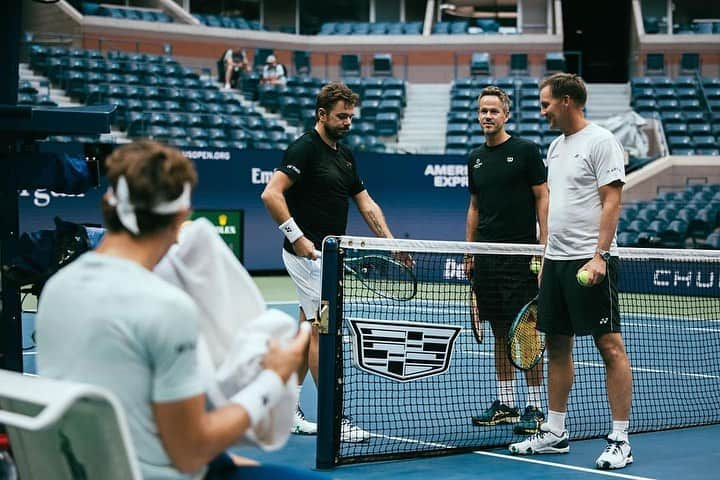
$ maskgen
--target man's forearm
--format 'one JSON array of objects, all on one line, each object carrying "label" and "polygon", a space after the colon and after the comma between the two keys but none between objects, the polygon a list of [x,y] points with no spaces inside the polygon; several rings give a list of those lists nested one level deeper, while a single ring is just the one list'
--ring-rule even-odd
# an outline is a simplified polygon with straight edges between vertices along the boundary
[{"label": "man's forearm", "polygon": [[475,241],[475,233],[477,228],[478,222],[478,214],[477,210],[470,206],[467,213],[466,226],[465,241],[470,242]]},{"label": "man's forearm", "polygon": [[601,192],[601,201],[602,203],[597,248],[605,251],[609,250],[616,231],[617,225],[619,220],[620,212],[621,187],[611,186],[605,186]]},{"label": "man's forearm", "polygon": [[379,206],[375,205],[376,206],[360,212],[368,226],[376,236],[386,238],[393,238],[392,234],[386,222],[382,211]]}]

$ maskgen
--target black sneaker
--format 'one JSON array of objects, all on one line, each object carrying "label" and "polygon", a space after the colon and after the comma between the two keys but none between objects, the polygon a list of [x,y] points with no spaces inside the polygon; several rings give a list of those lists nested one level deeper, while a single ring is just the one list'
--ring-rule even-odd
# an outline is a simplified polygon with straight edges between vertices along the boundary
[{"label": "black sneaker", "polygon": [[527,406],[524,412],[520,417],[519,421],[513,428],[514,433],[519,434],[527,434],[531,435],[537,433],[540,425],[545,419],[543,412],[533,406]]},{"label": "black sneaker", "polygon": [[498,400],[495,400],[489,408],[479,415],[471,417],[473,425],[482,426],[490,426],[502,423],[515,423],[521,417],[517,408],[512,408],[502,403]]}]

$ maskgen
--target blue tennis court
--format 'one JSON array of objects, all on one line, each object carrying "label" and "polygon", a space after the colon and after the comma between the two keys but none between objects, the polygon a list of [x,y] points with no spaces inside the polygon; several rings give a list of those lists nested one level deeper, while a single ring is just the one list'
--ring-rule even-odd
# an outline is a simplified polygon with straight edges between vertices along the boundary
[{"label": "blue tennis court", "polygon": [[[620,471],[600,471],[593,468],[593,461],[605,445],[602,439],[574,441],[568,454],[525,457],[510,456],[504,446],[455,455],[358,464],[339,467],[329,472],[331,478],[348,480],[404,477],[422,479],[442,476],[447,479],[494,478],[498,477],[532,479],[563,478],[572,479],[606,477],[637,479],[667,479],[682,478],[686,480],[717,478],[714,467],[720,460],[720,447],[717,441],[720,424],[632,435],[635,464]],[[720,384],[720,372],[688,367],[690,361],[697,365],[717,365],[720,352],[703,350],[692,358],[673,362],[661,358],[672,358],[674,345],[665,345],[663,354],[633,349],[632,338],[658,336],[666,328],[672,328],[686,346],[707,335],[720,335],[720,322],[716,320],[659,319],[651,315],[630,315],[625,320],[625,331],[637,390],[645,390],[654,396],[634,396],[632,424],[652,417],[658,424],[702,418],[715,418],[716,411],[706,411],[704,394]],[[423,402],[423,423],[427,428],[412,427],[418,422],[400,422],[391,435],[377,434],[364,444],[342,444],[368,448],[391,437],[396,448],[415,449],[424,442],[438,448],[456,445],[483,437],[495,441],[513,441],[517,438],[507,426],[481,428],[472,426],[468,420],[455,423],[440,437],[431,425],[447,423],[448,412],[442,376],[422,379],[422,389],[411,383],[386,382],[386,392],[368,391],[353,401],[370,413],[380,398],[392,398],[390,412],[401,413],[406,402]],[[477,385],[493,381],[492,358],[492,336],[487,330],[482,345],[476,344],[468,327],[460,335],[451,368],[466,378],[461,387],[468,394],[460,404],[464,412],[475,412],[494,399],[494,390],[480,390]],[[251,448],[238,448],[237,453],[263,461],[315,468],[315,437],[291,436],[287,446],[279,452],[270,453]],[[25,371],[34,372],[35,362],[32,336],[35,315],[26,312],[23,317],[23,345],[29,349],[24,353]],[[308,418],[314,421],[318,396],[308,375],[301,396],[301,403]],[[595,355],[576,356],[576,372],[579,377],[587,371],[602,371],[602,361]],[[605,409],[584,420],[586,427],[603,431],[609,427],[609,415]],[[353,419],[358,425],[372,432],[383,424],[369,415]],[[297,310],[291,301],[269,305],[294,316]],[[573,429],[573,405],[584,401],[571,396],[568,429]],[[393,317],[406,317],[416,306],[409,305],[405,312],[397,310]],[[455,316],[468,315],[463,306],[457,306]],[[356,369],[348,355],[344,369]],[[605,405],[605,398],[593,399],[600,405]],[[378,310],[377,316],[389,315]]]}]

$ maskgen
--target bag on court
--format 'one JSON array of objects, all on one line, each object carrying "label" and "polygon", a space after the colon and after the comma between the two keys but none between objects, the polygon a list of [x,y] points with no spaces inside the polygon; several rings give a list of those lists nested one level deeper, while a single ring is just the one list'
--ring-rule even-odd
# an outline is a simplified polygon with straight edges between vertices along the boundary
[{"label": "bag on court", "polygon": [[56,216],[54,220],[56,230],[41,230],[34,232],[24,233],[20,236],[18,244],[18,254],[11,262],[7,275],[18,285],[28,287],[28,292],[39,296],[48,279],[59,270],[73,261],[94,246],[90,241],[89,229],[93,231],[93,238],[97,229],[76,223],[65,221]]}]

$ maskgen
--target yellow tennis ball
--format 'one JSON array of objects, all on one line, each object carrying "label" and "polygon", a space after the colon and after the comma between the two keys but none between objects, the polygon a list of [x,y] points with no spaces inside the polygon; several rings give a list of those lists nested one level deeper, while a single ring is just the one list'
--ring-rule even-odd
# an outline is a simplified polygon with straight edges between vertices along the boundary
[{"label": "yellow tennis ball", "polygon": [[541,266],[541,261],[540,257],[532,257],[530,264],[530,269],[532,273],[536,275],[539,273]]},{"label": "yellow tennis ball", "polygon": [[586,270],[581,270],[577,273],[576,277],[579,284],[584,287],[589,286],[590,278],[589,272]]}]

